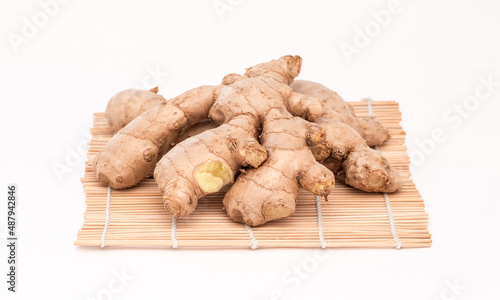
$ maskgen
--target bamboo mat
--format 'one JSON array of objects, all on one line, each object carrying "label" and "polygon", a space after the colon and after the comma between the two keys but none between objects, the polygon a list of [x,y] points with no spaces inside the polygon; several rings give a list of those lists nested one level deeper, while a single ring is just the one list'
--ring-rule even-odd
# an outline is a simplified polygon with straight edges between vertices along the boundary
[{"label": "bamboo mat", "polygon": [[[182,248],[193,247],[254,248],[289,247],[297,248],[342,247],[397,247],[392,233],[384,194],[362,192],[338,182],[327,203],[323,198],[318,207],[314,195],[302,190],[299,195],[295,214],[287,219],[270,222],[258,227],[251,227],[231,221],[223,209],[222,198],[226,189],[201,199],[194,213],[184,218],[176,219],[168,215],[163,208],[162,199],[153,178],[144,179],[138,186],[125,190],[110,190],[108,222],[106,213],[108,188],[98,183],[92,170],[92,162],[94,157],[113,135],[103,113],[96,113],[88,154],[85,173],[82,181],[86,195],[86,205],[85,220],[74,245],[101,247],[167,247]],[[409,159],[406,152],[405,133],[400,125],[401,115],[397,101],[377,101],[372,103],[372,114],[380,120],[389,130],[392,138],[379,148],[404,179],[404,186],[400,191],[388,195],[393,218],[393,224],[402,247],[431,247],[431,236],[428,230],[428,215],[425,211],[423,200],[410,177],[409,166]],[[358,117],[368,116],[368,111],[366,102],[350,102]]]}]

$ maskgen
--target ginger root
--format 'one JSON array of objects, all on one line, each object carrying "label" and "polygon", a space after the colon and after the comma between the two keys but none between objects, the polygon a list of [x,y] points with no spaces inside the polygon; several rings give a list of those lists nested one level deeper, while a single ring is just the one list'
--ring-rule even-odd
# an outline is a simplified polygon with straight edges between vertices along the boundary
[{"label": "ginger root", "polygon": [[225,185],[233,182],[234,176],[242,166],[258,167],[267,157],[266,150],[257,142],[258,130],[258,121],[250,116],[242,115],[216,128],[208,130],[182,141],[170,150],[158,163],[155,169],[154,177],[163,195],[164,205],[167,211],[176,217],[182,217],[192,212],[195,208],[199,198],[207,194],[217,192]]},{"label": "ginger root", "polygon": [[273,109],[266,116],[262,133],[262,144],[269,152],[269,156],[266,162],[259,168],[249,170],[239,176],[235,183],[225,195],[223,203],[228,215],[235,221],[254,226],[263,224],[270,221],[287,217],[294,213],[296,204],[296,198],[301,187],[319,196],[327,196],[334,187],[334,177],[331,171],[316,161],[308,147],[308,143],[313,145],[323,141],[325,137],[324,132],[321,127],[297,117],[292,117],[288,112]]},{"label": "ginger root", "polygon": [[[301,187],[316,195],[326,197],[334,187],[336,177],[356,188],[371,192],[393,192],[401,187],[401,178],[379,151],[369,147],[381,144],[391,136],[376,118],[357,118],[349,105],[336,93],[317,83],[293,80],[300,74],[302,58],[289,55],[248,68],[244,75],[232,73],[224,77],[220,85],[196,88],[144,111],[116,134],[96,157],[93,164],[97,179],[102,183],[118,189],[132,187],[154,170],[154,177],[162,193],[165,209],[176,218],[192,213],[201,197],[219,191],[223,186],[234,183],[225,196],[223,202],[228,215],[235,221],[254,226],[289,216],[295,211],[297,195]],[[237,177],[240,169],[245,170]]]},{"label": "ginger root", "polygon": [[[301,58],[297,56],[285,56],[285,57],[249,68],[244,76],[239,76],[237,80],[225,83],[229,85],[221,85],[208,116],[215,124],[222,124],[216,128],[187,139],[174,147],[162,158],[155,169],[155,179],[163,194],[165,208],[174,216],[183,216],[192,212],[201,196],[218,191],[223,186],[233,181],[235,174],[242,166],[259,167],[266,158],[266,153],[271,153],[279,145],[267,144],[261,146],[256,139],[259,133],[261,125],[265,123],[271,110],[280,110],[282,118],[293,118],[286,110],[285,101],[293,91],[289,86],[300,70]],[[297,118],[295,122],[274,128],[283,134],[286,126],[296,126],[299,132],[312,136],[311,140],[318,142],[324,140],[324,133],[319,127],[305,120]],[[323,166],[324,175],[327,179],[318,178],[319,186],[307,185],[303,186],[320,195],[328,195],[333,184],[333,174]],[[290,182],[287,178],[286,168],[282,168],[284,173],[276,174],[277,184],[275,190],[265,185],[254,191],[254,195],[263,195],[268,191],[287,189]],[[307,147],[305,136],[301,140],[304,145],[295,143],[297,147],[302,146],[304,151],[297,151],[294,156],[300,161],[316,164],[313,156]],[[284,197],[283,201],[295,200],[296,194]],[[286,215],[278,214],[271,219],[276,219]],[[301,173],[310,165],[302,165]],[[301,182],[308,182],[307,178],[302,178]],[[315,128],[317,132],[313,134],[311,128]],[[286,165],[287,161],[283,159],[282,164]],[[289,138],[294,134],[284,135]],[[276,126],[283,123],[276,122]],[[312,177],[310,181],[316,181]],[[261,224],[255,221],[255,225]],[[281,198],[275,197],[277,201]]]},{"label": "ginger root", "polygon": [[389,193],[394,192],[402,186],[402,180],[397,172],[382,155],[380,151],[370,148],[362,137],[353,128],[338,120],[332,119],[321,118],[316,121],[326,132],[327,140],[321,145],[330,150],[328,155],[323,154],[315,157],[332,171],[333,171],[337,178],[343,181],[347,184],[361,190],[369,192],[385,192]]},{"label": "ginger root", "polygon": [[[337,93],[318,83],[302,80],[298,80],[293,82],[291,86],[295,92],[310,96],[319,100],[323,106],[322,111],[317,117],[335,119],[351,127],[359,133],[369,146],[377,146],[382,145],[385,141],[389,139],[389,135],[388,131],[376,118],[369,116],[362,118],[357,118],[352,108],[349,103],[344,101]],[[317,120],[308,118],[312,121],[316,121]]]},{"label": "ginger root", "polygon": [[158,86],[148,91],[135,89],[128,89],[114,95],[109,101],[106,110],[105,115],[112,129],[117,132],[124,127],[139,115],[148,110],[155,107],[160,104],[166,102],[166,99],[162,96],[158,94]]},{"label": "ginger root", "polygon": [[[318,83],[300,80],[295,82],[290,86],[297,92],[290,105],[296,114],[302,115],[307,119],[315,122],[325,130],[327,138],[324,143],[311,146],[311,150],[317,160],[328,166],[335,174],[337,178],[354,187],[369,192],[394,192],[402,186],[402,180],[397,172],[382,155],[379,151],[368,147],[380,145],[390,137],[386,128],[376,119],[372,117],[357,118],[349,104],[333,91]],[[307,105],[307,100],[316,104],[316,110],[311,113],[311,105]],[[319,105],[314,100],[319,101]]]},{"label": "ginger root", "polygon": [[207,119],[209,109],[213,103],[216,86],[203,86],[188,91],[141,114],[117,133],[94,159],[93,166],[98,180],[102,183],[116,189],[128,188],[136,185],[153,170],[159,158],[170,149],[172,143],[176,140],[177,136],[199,121]]}]

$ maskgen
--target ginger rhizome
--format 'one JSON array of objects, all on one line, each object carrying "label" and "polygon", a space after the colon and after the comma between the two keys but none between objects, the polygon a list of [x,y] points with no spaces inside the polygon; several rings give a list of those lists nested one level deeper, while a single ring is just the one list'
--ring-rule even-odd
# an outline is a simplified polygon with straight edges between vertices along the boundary
[{"label": "ginger rhizome", "polygon": [[[96,157],[93,163],[97,178],[102,183],[117,189],[133,187],[154,170],[154,177],[162,193],[165,209],[175,217],[182,217],[192,213],[201,197],[219,191],[223,186],[234,183],[222,200],[228,215],[235,221],[255,226],[274,220],[290,216],[295,210],[297,195],[301,187],[316,195],[326,197],[334,187],[335,177],[356,188],[371,192],[393,192],[400,188],[402,180],[381,153],[369,146],[380,145],[389,138],[388,132],[375,117],[357,118],[349,105],[336,93],[317,83],[293,80],[300,74],[302,59],[298,56],[284,56],[279,59],[249,67],[244,75],[232,73],[224,77],[220,85],[195,88],[167,101],[161,101],[147,111],[134,110],[126,117],[137,116],[118,132]],[[153,92],[143,91],[145,100]],[[119,121],[120,125],[125,125],[127,121]],[[134,98],[125,93],[125,98]],[[136,103],[130,100],[123,103]]]},{"label": "ginger rhizome", "polygon": [[158,86],[149,90],[128,89],[114,95],[109,101],[106,110],[105,115],[112,129],[117,132],[124,127],[139,115],[149,110],[162,103],[166,102],[166,99],[162,96],[158,94]]},{"label": "ginger rhizome", "polygon": [[199,198],[207,194],[219,191],[223,186],[233,182],[234,176],[242,166],[257,167],[268,158],[266,151],[257,140],[259,125],[257,120],[249,116],[241,115],[216,128],[207,130],[193,137],[188,138],[175,146],[159,161],[155,169],[154,176],[163,195],[164,205],[167,211],[176,217],[182,217],[192,212],[195,208]]},{"label": "ginger rhizome", "polygon": [[262,131],[262,144],[269,152],[268,158],[262,166],[256,169],[251,169],[240,175],[235,183],[226,194],[223,201],[227,213],[233,220],[250,225],[260,225],[273,220],[288,217],[295,211],[296,199],[301,186],[316,195],[327,196],[334,187],[334,174],[324,166],[317,162],[309,149],[307,144],[314,145],[324,141],[325,135],[321,127],[297,117],[293,117],[286,111],[272,109],[264,119],[264,127]]},{"label": "ginger rhizome", "polygon": [[154,168],[159,158],[171,148],[171,144],[176,140],[177,136],[185,131],[192,125],[207,118],[209,110],[213,103],[215,86],[203,86],[186,92],[143,113],[118,132],[95,158],[93,164],[97,179],[102,183],[116,189],[128,188],[134,186],[147,176]]},{"label": "ginger rhizome", "polygon": [[334,92],[320,84],[307,81],[296,81],[291,85],[294,91],[305,94],[319,100],[322,104],[323,109],[322,113],[306,117],[320,126],[326,131],[327,140],[322,144],[310,146],[317,160],[325,164],[329,169],[333,171],[337,178],[354,187],[369,192],[394,192],[402,186],[402,180],[396,171],[382,155],[380,151],[368,147],[380,145],[389,138],[388,130],[376,119],[372,117],[357,118],[349,104]]},{"label": "ginger rhizome", "polygon": [[[369,116],[362,118],[357,118],[351,106],[340,97],[337,93],[318,83],[302,80],[297,80],[292,83],[291,86],[296,92],[307,95],[319,100],[322,106],[321,113],[315,116],[330,119],[335,119],[351,127],[360,134],[369,146],[377,146],[382,145],[385,141],[389,139],[389,135],[388,131],[376,118]],[[309,121],[316,121],[314,118]]]},{"label": "ginger rhizome", "polygon": [[[266,152],[270,154],[277,145],[272,143],[260,145],[256,139],[261,124],[265,125],[271,110],[281,111],[281,118],[290,117],[285,105],[289,96],[294,93],[289,85],[300,70],[301,61],[300,57],[287,56],[249,69],[245,75],[232,83],[221,87],[209,112],[209,117],[215,124],[221,124],[218,128],[206,131],[201,134],[187,139],[174,147],[160,160],[155,170],[155,178],[162,192],[166,209],[174,216],[183,216],[193,211],[199,198],[206,194],[216,192],[225,185],[232,182],[237,170],[244,166],[256,168],[266,159]],[[310,171],[311,181],[316,182],[315,188],[311,185],[303,186],[318,195],[328,195],[333,184],[333,173],[322,166],[321,175]],[[298,132],[308,133],[310,141],[317,143],[324,141],[324,131],[318,126],[297,117],[297,121],[287,125],[296,127]],[[287,179],[288,171],[284,169],[279,173],[276,187],[260,186],[253,190],[253,198],[264,198],[268,193],[288,189],[291,182]],[[297,150],[290,159],[317,164],[308,148],[305,137],[301,139],[305,151],[298,151],[299,144],[291,148]],[[286,136],[286,125],[279,128],[280,122],[275,122],[275,130]],[[289,216],[290,209],[287,214],[277,213],[275,217],[263,218],[265,221]],[[295,200],[298,189],[298,181],[296,191],[284,201]],[[302,165],[301,174],[311,165]],[[285,166],[287,162],[286,157],[282,157]],[[293,134],[287,136],[289,143]],[[255,221],[255,225],[265,223]],[[302,182],[308,182],[305,177]],[[265,134],[273,132],[269,130]],[[283,143],[286,139],[281,138]]]}]

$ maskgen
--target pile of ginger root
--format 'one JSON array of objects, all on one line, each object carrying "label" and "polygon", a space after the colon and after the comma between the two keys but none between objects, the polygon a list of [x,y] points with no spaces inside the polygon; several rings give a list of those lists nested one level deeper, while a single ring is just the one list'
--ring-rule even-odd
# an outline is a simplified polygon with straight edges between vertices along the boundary
[{"label": "pile of ginger root", "polygon": [[169,100],[158,94],[158,89],[146,90],[128,89],[117,94],[109,101],[106,111],[108,122],[116,133],[95,158],[93,166],[98,181],[114,189],[123,189],[135,186],[154,171],[154,178],[162,194],[165,210],[174,217],[182,217],[192,213],[203,196],[217,192],[224,186],[232,184],[223,199],[223,205],[229,217],[235,221],[254,226],[293,215],[295,209],[297,196],[301,188],[325,199],[334,188],[336,178],[355,188],[368,192],[396,192],[403,183],[397,172],[374,146],[381,145],[390,137],[386,128],[374,117],[357,118],[348,103],[333,91],[320,84],[308,81],[294,80],[301,71],[302,57],[289,55],[248,68],[243,75],[232,73],[224,77],[220,85],[208,85],[195,88]]}]

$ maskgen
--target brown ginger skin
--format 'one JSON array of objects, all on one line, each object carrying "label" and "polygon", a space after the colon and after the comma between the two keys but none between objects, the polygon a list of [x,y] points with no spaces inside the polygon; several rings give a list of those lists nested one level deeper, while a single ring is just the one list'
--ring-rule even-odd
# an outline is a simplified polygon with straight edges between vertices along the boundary
[{"label": "brown ginger skin", "polygon": [[186,92],[141,114],[116,134],[94,159],[93,165],[98,181],[115,189],[122,189],[135,186],[153,170],[159,158],[168,150],[179,134],[185,131],[192,125],[207,118],[209,109],[213,103],[216,86],[203,86]]},{"label": "brown ginger skin", "polygon": [[402,181],[398,173],[382,155],[380,151],[370,148],[368,144],[377,145],[381,144],[390,137],[387,130],[376,118],[371,117],[360,119],[356,117],[350,105],[334,92],[320,84],[308,81],[298,81],[291,85],[296,93],[289,100],[288,108],[291,113],[302,117],[310,121],[314,121],[326,131],[326,139],[324,143],[311,146],[311,150],[318,161],[322,162],[330,168],[339,179],[356,188],[369,192],[396,192],[402,185]]},{"label": "brown ginger skin", "polygon": [[128,89],[115,94],[109,101],[106,110],[105,115],[112,129],[117,132],[142,113],[160,104],[166,102],[166,99],[162,96],[158,94],[158,86],[150,90]]},{"label": "brown ginger skin", "polygon": [[343,122],[333,119],[321,118],[315,121],[319,125],[325,130],[327,138],[324,143],[316,145],[312,145],[311,149],[317,159],[333,171],[336,177],[349,185],[361,190],[369,192],[384,192],[389,193],[397,191],[402,185],[402,180],[398,173],[383,156],[380,151],[370,148],[358,132]]},{"label": "brown ginger skin", "polygon": [[188,128],[185,132],[181,132],[175,140],[175,141],[164,147],[162,153],[160,153],[161,155],[167,153],[177,144],[189,138],[197,135],[205,131],[219,127],[208,119],[206,119],[199,122]]},{"label": "brown ginger skin", "polygon": [[207,194],[216,192],[225,185],[233,182],[234,176],[241,167],[245,166],[258,167],[267,157],[266,150],[258,143],[257,138],[259,130],[259,121],[250,116],[244,115],[234,118],[229,122],[189,138],[173,147],[158,163],[155,169],[154,177],[163,195],[164,205],[167,211],[175,217],[181,217],[191,213],[195,208],[199,198]]},{"label": "brown ginger skin", "polygon": [[199,122],[192,126],[186,131],[178,136],[175,142],[175,144],[177,144],[187,139],[197,135],[204,132],[218,127],[219,126],[213,123],[208,119]]},{"label": "brown ginger skin", "polygon": [[230,120],[237,115],[248,114],[253,115],[261,121],[272,108],[284,109],[284,104],[293,92],[289,85],[300,72],[302,60],[299,56],[292,56],[288,55],[279,59],[257,65],[247,69],[246,75],[231,74],[227,75],[222,81],[224,85],[221,89],[217,99],[210,110],[209,117],[215,124],[221,124]]},{"label": "brown ginger skin", "polygon": [[258,168],[248,170],[239,176],[234,184],[226,194],[223,201],[227,213],[234,221],[244,223],[253,226],[261,225],[269,221],[288,217],[294,213],[296,205],[296,198],[301,187],[319,196],[327,196],[334,187],[334,176],[326,167],[317,162],[309,149],[307,144],[314,145],[323,141],[325,137],[324,132],[320,126],[297,117],[292,117],[287,111],[272,109],[266,117],[262,134],[262,145],[269,151],[269,156],[266,162]]},{"label": "brown ginger skin", "polygon": [[[323,107],[322,113],[316,115],[316,118],[329,118],[338,120],[354,128],[363,138],[369,146],[380,146],[390,137],[387,129],[374,117],[357,118],[350,104],[342,99],[337,93],[318,83],[304,80],[297,80],[292,83],[291,86],[295,92],[313,97],[317,99],[322,103]],[[315,118],[307,118],[311,121],[315,121]]]}]

